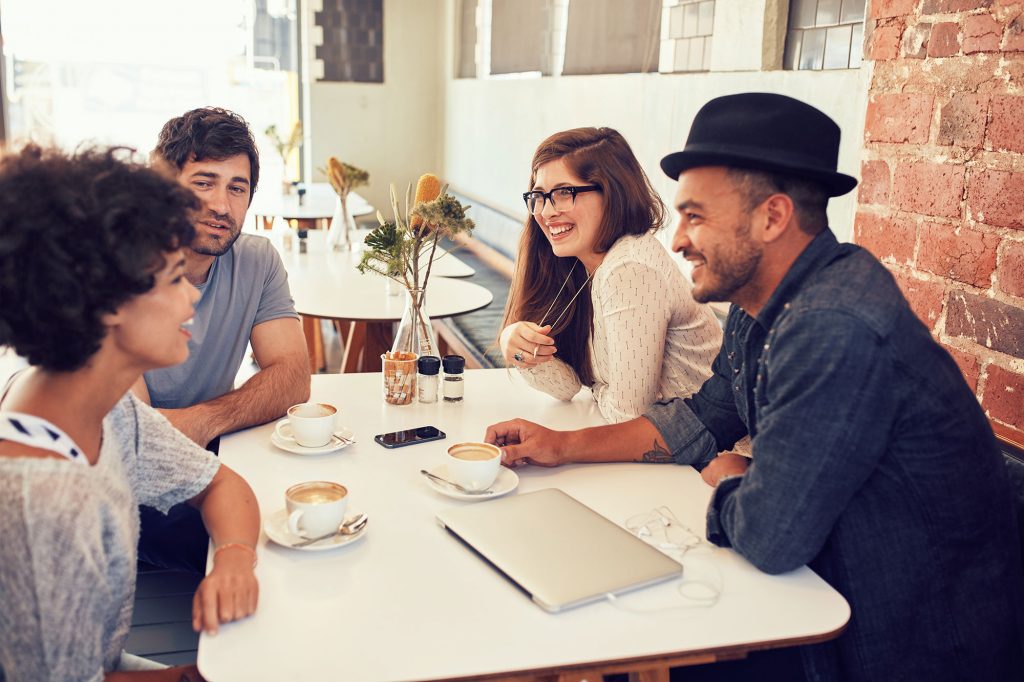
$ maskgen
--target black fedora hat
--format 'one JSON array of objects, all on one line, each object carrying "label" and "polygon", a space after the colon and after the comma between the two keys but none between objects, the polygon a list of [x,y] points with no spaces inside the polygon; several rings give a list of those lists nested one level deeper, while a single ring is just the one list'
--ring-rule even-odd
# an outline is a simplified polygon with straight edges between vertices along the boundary
[{"label": "black fedora hat", "polygon": [[770,93],[744,93],[716,98],[704,105],[696,114],[684,149],[664,157],[660,164],[665,173],[675,181],[683,170],[705,166],[726,166],[782,173],[817,181],[830,196],[839,196],[856,187],[857,179],[837,171],[840,130],[834,121],[818,109],[791,97]]}]

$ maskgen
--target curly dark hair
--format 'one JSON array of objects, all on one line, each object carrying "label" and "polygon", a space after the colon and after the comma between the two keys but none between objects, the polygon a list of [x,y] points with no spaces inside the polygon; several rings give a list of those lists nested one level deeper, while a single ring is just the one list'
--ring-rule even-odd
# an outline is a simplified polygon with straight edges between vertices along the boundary
[{"label": "curly dark hair", "polygon": [[189,214],[199,206],[194,194],[161,171],[123,159],[131,149],[84,149],[72,154],[31,145],[0,158],[0,345],[10,345],[33,365],[52,371],[72,371],[81,367],[98,349],[107,331],[101,319],[131,298],[151,289],[168,253],[192,241],[194,229]]},{"label": "curly dark hair", "polygon": [[259,179],[259,156],[254,137],[246,121],[239,115],[221,108],[205,107],[192,110],[167,122],[160,132],[154,153],[181,170],[187,162],[210,159],[221,161],[239,154],[247,155],[250,166],[250,188],[249,203],[251,204]]}]

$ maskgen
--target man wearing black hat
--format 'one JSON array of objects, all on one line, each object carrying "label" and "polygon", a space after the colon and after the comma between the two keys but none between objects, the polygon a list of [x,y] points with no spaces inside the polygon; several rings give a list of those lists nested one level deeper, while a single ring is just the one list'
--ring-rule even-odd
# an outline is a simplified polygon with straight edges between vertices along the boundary
[{"label": "man wearing black hat", "polygon": [[[827,200],[852,190],[857,181],[836,171],[840,131],[832,120],[813,107],[782,95],[754,93],[715,98],[697,113],[685,149],[663,158],[662,169],[678,182],[676,206],[681,219],[672,246],[693,264],[694,299],[732,302],[713,375],[694,396],[656,403],[643,417],[622,424],[560,433],[518,419],[489,427],[485,439],[504,446],[504,463],[552,465],[584,461],[672,462],[694,465],[715,489],[707,514],[707,535],[714,544],[732,548],[765,572],[782,573],[808,564],[848,599],[853,613],[846,632],[835,641],[803,648],[801,655],[807,679],[890,680],[1019,680],[1024,669],[1020,548],[1008,482],[991,428],[956,364],[914,315],[889,272],[863,248],[838,242],[826,223]],[[724,452],[749,433],[753,444],[751,461]]]}]

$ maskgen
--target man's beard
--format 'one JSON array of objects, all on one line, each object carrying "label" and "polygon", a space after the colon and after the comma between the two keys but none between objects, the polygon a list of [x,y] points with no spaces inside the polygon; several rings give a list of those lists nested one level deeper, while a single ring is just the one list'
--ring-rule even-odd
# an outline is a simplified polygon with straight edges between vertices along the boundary
[{"label": "man's beard", "polygon": [[237,229],[235,221],[229,218],[213,218],[217,222],[223,223],[229,227],[228,234],[222,234],[220,240],[205,233],[206,225],[197,229],[190,247],[192,251],[198,254],[218,257],[224,254],[229,250],[240,235],[241,230]]},{"label": "man's beard", "polygon": [[719,246],[710,251],[711,258],[704,258],[705,282],[701,285],[696,285],[692,292],[694,300],[702,304],[715,301],[729,302],[734,293],[750,282],[757,270],[763,254],[762,249],[750,239],[751,224],[748,220],[745,226],[738,226],[734,234],[735,240],[726,254],[724,246]]}]

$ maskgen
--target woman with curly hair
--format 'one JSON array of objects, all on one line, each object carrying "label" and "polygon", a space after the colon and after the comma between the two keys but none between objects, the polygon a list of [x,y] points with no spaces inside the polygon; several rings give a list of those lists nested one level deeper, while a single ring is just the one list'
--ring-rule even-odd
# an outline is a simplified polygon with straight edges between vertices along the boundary
[{"label": "woman with curly hair", "polygon": [[530,213],[522,234],[516,268],[499,343],[507,365],[516,367],[529,384],[551,395],[568,401],[584,386],[590,387],[605,420],[614,423],[637,417],[657,399],[690,395],[711,375],[710,364],[721,343],[721,329],[710,309],[693,301],[688,282],[654,234],[664,223],[664,207],[625,139],[611,128],[580,128],[556,133],[541,143],[532,160],[529,190],[523,196]]},{"label": "woman with curly hair", "polygon": [[221,624],[252,614],[258,597],[254,571],[259,512],[249,485],[127,391],[145,370],[179,363],[187,357],[188,325],[198,293],[184,278],[181,246],[193,237],[189,213],[196,205],[191,192],[152,169],[119,160],[115,151],[83,151],[73,155],[29,146],[0,160],[0,341],[28,359],[31,367],[13,377],[0,392],[0,651],[0,680],[201,679],[194,666],[131,673],[154,664],[123,653],[134,599],[139,502],[165,509],[185,499],[200,509],[215,545],[212,570],[200,585],[193,601],[193,628],[213,633]]}]

